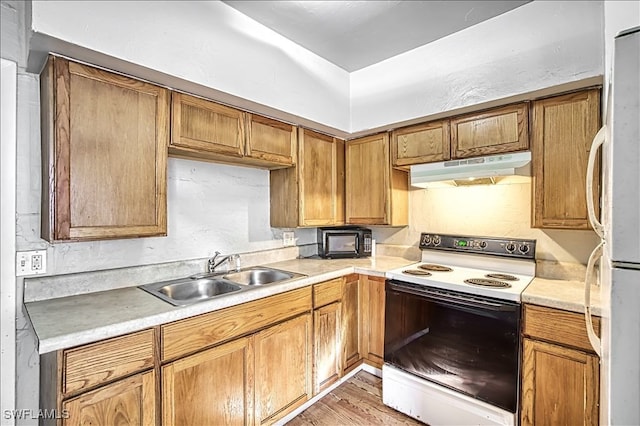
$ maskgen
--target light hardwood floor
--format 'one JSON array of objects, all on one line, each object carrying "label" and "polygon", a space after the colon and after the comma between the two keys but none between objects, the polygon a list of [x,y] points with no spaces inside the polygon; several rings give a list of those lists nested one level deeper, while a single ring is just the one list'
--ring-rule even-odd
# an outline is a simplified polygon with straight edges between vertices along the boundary
[{"label": "light hardwood floor", "polygon": [[381,379],[365,371],[361,371],[286,424],[290,426],[299,426],[312,425],[316,426],[355,425],[390,425],[394,424],[413,425],[421,425],[423,424],[382,404],[382,388]]}]

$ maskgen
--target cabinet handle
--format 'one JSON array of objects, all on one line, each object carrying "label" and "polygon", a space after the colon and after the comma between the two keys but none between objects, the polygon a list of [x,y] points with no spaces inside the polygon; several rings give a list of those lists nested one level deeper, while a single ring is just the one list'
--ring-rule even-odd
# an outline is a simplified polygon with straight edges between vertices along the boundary
[{"label": "cabinet handle", "polygon": [[587,336],[595,352],[601,357],[601,339],[596,334],[592,324],[591,303],[591,287],[590,278],[593,274],[596,259],[600,257],[602,260],[602,253],[605,242],[601,241],[592,252],[589,258],[586,270],[585,283],[585,316]]},{"label": "cabinet handle", "polygon": [[586,196],[588,215],[589,221],[595,232],[600,238],[604,238],[604,228],[601,222],[596,218],[595,209],[593,201],[593,184],[595,161],[598,150],[606,140],[607,125],[603,125],[594,137],[589,153],[586,176]]}]

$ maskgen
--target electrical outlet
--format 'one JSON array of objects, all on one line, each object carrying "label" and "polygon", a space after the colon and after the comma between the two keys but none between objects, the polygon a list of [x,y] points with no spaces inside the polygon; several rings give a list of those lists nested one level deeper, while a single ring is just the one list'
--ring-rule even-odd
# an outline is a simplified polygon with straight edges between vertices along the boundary
[{"label": "electrical outlet", "polygon": [[31,251],[17,252],[16,261],[16,276],[37,275],[46,273],[46,250],[35,250]]},{"label": "electrical outlet", "polygon": [[295,246],[295,233],[291,231],[286,231],[282,233],[283,239],[283,246],[287,247],[288,246]]}]

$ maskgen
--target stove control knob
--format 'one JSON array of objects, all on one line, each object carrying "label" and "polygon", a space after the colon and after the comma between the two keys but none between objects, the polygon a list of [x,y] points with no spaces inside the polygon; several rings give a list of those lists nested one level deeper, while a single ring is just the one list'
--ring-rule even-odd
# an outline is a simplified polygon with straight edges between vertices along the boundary
[{"label": "stove control knob", "polygon": [[506,244],[505,248],[508,253],[513,253],[516,249],[516,247],[514,243],[512,242],[508,242],[510,243]]},{"label": "stove control knob", "polygon": [[526,254],[528,253],[530,249],[529,245],[525,244],[521,244],[518,248],[518,249],[522,254]]},{"label": "stove control knob", "polygon": [[433,243],[435,246],[439,246],[441,243],[441,237],[436,235],[436,236],[433,237]]},{"label": "stove control knob", "polygon": [[422,244],[426,246],[426,245],[430,245],[432,241],[430,235],[425,235],[422,240]]},{"label": "stove control knob", "polygon": [[479,246],[481,249],[485,249],[487,246],[487,242],[485,241],[481,241],[479,242]]}]

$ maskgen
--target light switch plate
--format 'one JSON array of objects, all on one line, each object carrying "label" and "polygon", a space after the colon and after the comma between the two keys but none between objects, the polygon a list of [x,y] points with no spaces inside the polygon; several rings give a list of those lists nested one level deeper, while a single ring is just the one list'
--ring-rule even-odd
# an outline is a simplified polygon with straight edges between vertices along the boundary
[{"label": "light switch plate", "polygon": [[45,274],[47,265],[46,250],[36,250],[32,251],[16,252],[16,276],[21,276]]},{"label": "light switch plate", "polygon": [[287,247],[288,246],[295,246],[295,233],[292,231],[286,231],[282,233],[283,239],[283,246]]}]

